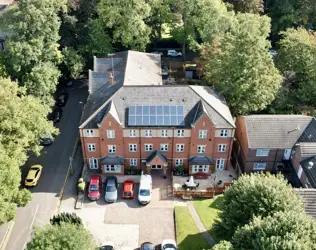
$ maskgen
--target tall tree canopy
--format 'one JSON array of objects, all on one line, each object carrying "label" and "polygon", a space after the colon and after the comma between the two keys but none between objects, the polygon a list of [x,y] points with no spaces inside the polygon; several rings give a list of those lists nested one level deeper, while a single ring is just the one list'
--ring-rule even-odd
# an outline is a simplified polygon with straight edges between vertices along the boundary
[{"label": "tall tree canopy", "polygon": [[175,0],[176,11],[175,11],[178,17],[178,22],[174,26],[172,31],[173,35],[178,42],[182,44],[184,53],[187,46],[193,50],[199,50],[200,46],[203,42],[207,42],[219,35],[223,33],[230,28],[233,16],[233,12],[228,12],[226,7],[224,3],[220,0]]},{"label": "tall tree canopy", "polygon": [[316,224],[314,219],[304,213],[298,213],[288,210],[289,211],[275,213],[264,218],[258,217],[254,218],[249,224],[236,230],[232,240],[234,249],[245,250],[250,249],[263,250],[267,249],[288,250],[296,249],[305,250],[316,249]]},{"label": "tall tree canopy", "polygon": [[58,250],[62,249],[65,250],[81,250],[83,249],[88,250],[92,250],[96,249],[96,247],[91,234],[82,226],[78,226],[74,224],[68,223],[61,223],[61,225],[57,225],[51,226],[52,225],[47,225],[42,228],[37,229],[33,235],[32,240],[27,244],[26,249],[29,250],[43,250],[41,249]]},{"label": "tall tree canopy", "polygon": [[145,23],[145,19],[149,16],[150,12],[150,7],[147,1],[143,0],[124,1],[110,0],[99,0],[97,8],[100,20],[102,21],[105,26],[111,30],[113,34],[113,38],[114,42],[118,42],[127,48],[139,50],[144,51],[146,47],[149,42],[151,30],[149,26]]},{"label": "tall tree canopy", "polygon": [[[62,59],[62,55],[59,49],[58,39],[60,39],[59,35],[60,19],[58,16],[59,11],[65,7],[66,0],[21,0],[13,7],[1,15],[0,23],[2,23],[2,29],[9,34],[6,44],[6,49],[5,51],[7,60],[8,68],[10,75],[18,79],[20,84],[26,87],[28,93],[35,94],[35,96],[44,96],[44,103],[47,97],[53,93],[57,84],[57,77],[52,77],[57,75],[57,70],[56,65],[60,63]],[[51,68],[49,73],[45,73],[47,62]],[[35,84],[39,89],[38,94],[32,90]],[[35,77],[39,77],[34,84],[30,79]],[[38,71],[48,76],[43,77],[46,81],[43,80]]]},{"label": "tall tree canopy", "polygon": [[277,65],[281,71],[285,74],[289,72],[294,73],[294,80],[293,85],[289,86],[290,90],[294,92],[298,100],[300,100],[301,104],[305,104],[314,105],[316,102],[316,74],[315,70],[316,66],[316,33],[312,31],[307,31],[306,29],[302,28],[295,29],[291,28],[281,34],[285,37],[278,43],[280,48],[278,52]]},{"label": "tall tree canopy", "polygon": [[295,191],[290,187],[281,175],[276,176],[260,174],[252,174],[250,175],[242,175],[224,194],[224,199],[223,212],[219,215],[222,221],[217,224],[221,232],[224,232],[223,237],[229,240],[233,236],[236,229],[247,224],[252,220],[253,216],[257,216],[266,217],[280,211],[292,211],[299,214],[304,210],[302,202]]},{"label": "tall tree canopy", "polygon": [[66,47],[62,50],[63,58],[63,66],[65,66],[65,74],[69,77],[75,79],[79,77],[83,70],[84,64],[84,60],[82,56],[77,53],[72,47]]},{"label": "tall tree canopy", "polygon": [[32,96],[25,95],[24,89],[18,87],[17,84],[12,82],[8,79],[0,78],[0,129],[1,133],[0,138],[0,184],[1,182],[0,191],[0,225],[14,218],[16,205],[24,206],[31,197],[30,193],[24,189],[19,190],[21,180],[21,176],[19,167],[24,164],[27,158],[27,151],[31,150],[38,154],[41,148],[39,146],[39,138],[46,133],[57,133],[57,129],[53,126],[52,122],[47,121],[48,108],[42,105],[38,99]]},{"label": "tall tree canopy", "polygon": [[270,44],[267,38],[270,31],[270,20],[268,17],[251,14],[237,14],[233,28],[228,32],[211,43],[205,45],[202,51],[202,61],[205,65],[204,69],[208,82],[216,87],[226,98],[233,114],[246,114],[252,111],[257,111],[262,110],[273,101],[278,90],[281,84],[281,77],[278,71],[275,67],[272,57],[268,52]]},{"label": "tall tree canopy", "polygon": [[263,11],[263,0],[228,0],[224,2],[227,2],[233,5],[234,9],[236,12],[249,13],[255,13],[253,14],[262,13]]}]

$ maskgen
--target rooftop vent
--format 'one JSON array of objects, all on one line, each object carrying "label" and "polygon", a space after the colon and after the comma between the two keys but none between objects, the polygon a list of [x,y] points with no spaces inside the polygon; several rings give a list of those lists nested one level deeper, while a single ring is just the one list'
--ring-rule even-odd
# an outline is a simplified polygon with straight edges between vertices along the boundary
[{"label": "rooftop vent", "polygon": [[170,101],[173,101],[172,97],[171,99],[170,97]]},{"label": "rooftop vent", "polygon": [[308,136],[308,139],[311,139],[312,137],[312,135],[310,133]]},{"label": "rooftop vent", "polygon": [[182,101],[185,102],[186,100],[186,98],[183,98]]},{"label": "rooftop vent", "polygon": [[125,96],[121,99],[126,100],[126,97]]},{"label": "rooftop vent", "polygon": [[314,164],[314,163],[310,161],[308,167],[308,169],[312,169],[312,168]]}]

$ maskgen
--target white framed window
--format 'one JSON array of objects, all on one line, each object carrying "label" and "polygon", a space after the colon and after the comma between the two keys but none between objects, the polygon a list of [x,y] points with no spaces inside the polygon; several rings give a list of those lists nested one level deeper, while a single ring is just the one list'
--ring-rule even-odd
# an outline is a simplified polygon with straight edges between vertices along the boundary
[{"label": "white framed window", "polygon": [[130,159],[130,166],[137,166],[137,159]]},{"label": "white framed window", "polygon": [[152,137],[152,130],[145,130],[145,137]]},{"label": "white framed window", "polygon": [[257,149],[256,154],[256,156],[268,156],[269,154],[269,149]]},{"label": "white framed window", "polygon": [[119,165],[104,165],[104,172],[111,172],[120,173],[121,171],[121,166]]},{"label": "white framed window", "polygon": [[108,153],[116,153],[116,145],[108,145]]},{"label": "white framed window", "polygon": [[168,130],[161,130],[161,137],[166,138],[164,137],[168,137]]},{"label": "white framed window", "polygon": [[199,130],[199,139],[206,139],[207,137],[207,130]]},{"label": "white framed window", "polygon": [[254,163],[253,168],[253,170],[265,170],[266,168],[266,163]]},{"label": "white framed window", "polygon": [[88,151],[91,152],[95,152],[96,150],[96,144],[88,144]]},{"label": "white framed window", "polygon": [[95,132],[91,129],[87,129],[86,132],[86,136],[89,137],[93,137],[94,133]]},{"label": "white framed window", "polygon": [[206,145],[197,145],[197,153],[205,153],[206,151]]},{"label": "white framed window", "polygon": [[129,152],[137,152],[137,144],[129,144]]},{"label": "white framed window", "polygon": [[228,130],[221,130],[220,133],[220,137],[228,137]]},{"label": "white framed window", "polygon": [[183,166],[183,159],[175,159],[175,165],[178,166]]},{"label": "white framed window", "polygon": [[216,169],[221,170],[223,170],[225,165],[225,159],[217,159],[216,162]]},{"label": "white framed window", "polygon": [[90,170],[91,169],[98,169],[98,160],[94,158],[90,158],[89,161]]},{"label": "white framed window", "polygon": [[168,144],[160,144],[160,150],[163,151],[168,151]]},{"label": "white framed window", "polygon": [[107,138],[110,139],[114,139],[115,137],[115,131],[113,130],[107,130]]},{"label": "white framed window", "polygon": [[129,137],[136,137],[136,130],[129,130]]},{"label": "white framed window", "polygon": [[153,144],[145,144],[145,151],[152,151],[153,149]]},{"label": "white framed window", "polygon": [[209,171],[209,165],[192,165],[192,173],[202,172],[204,173],[208,173]]},{"label": "white framed window", "polygon": [[177,137],[184,137],[184,130],[180,129],[182,130],[177,130]]},{"label": "white framed window", "polygon": [[226,144],[219,144],[218,147],[218,152],[226,152]]},{"label": "white framed window", "polygon": [[184,152],[184,144],[176,144],[176,152]]}]

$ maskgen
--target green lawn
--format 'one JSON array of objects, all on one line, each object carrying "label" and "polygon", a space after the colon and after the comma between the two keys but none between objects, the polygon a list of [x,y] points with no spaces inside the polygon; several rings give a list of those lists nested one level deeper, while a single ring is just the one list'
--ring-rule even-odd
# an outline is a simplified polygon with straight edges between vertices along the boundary
[{"label": "green lawn", "polygon": [[221,211],[221,208],[223,204],[223,196],[221,195],[212,199],[196,200],[194,201],[194,205],[197,212],[204,226],[217,241],[221,240],[219,234],[215,231],[213,226],[216,220],[219,220],[218,216]]},{"label": "green lawn", "polygon": [[203,236],[199,231],[195,224],[187,207],[177,206],[175,208],[176,226],[177,242],[179,250],[197,250],[210,249],[210,247],[206,241]]}]

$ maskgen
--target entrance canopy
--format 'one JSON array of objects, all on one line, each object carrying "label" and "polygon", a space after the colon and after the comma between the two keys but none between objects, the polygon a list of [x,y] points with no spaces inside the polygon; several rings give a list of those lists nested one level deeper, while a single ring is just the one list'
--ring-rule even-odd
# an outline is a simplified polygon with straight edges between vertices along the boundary
[{"label": "entrance canopy", "polygon": [[153,165],[160,165],[167,166],[168,164],[167,159],[159,150],[155,150],[147,157],[146,161],[146,165],[148,166]]},{"label": "entrance canopy", "polygon": [[194,156],[190,158],[189,159],[189,165],[211,165],[213,164],[213,160],[212,157],[199,155],[198,156]]},{"label": "entrance canopy", "polygon": [[124,158],[120,156],[114,156],[110,155],[112,156],[106,156],[101,159],[100,162],[103,165],[124,165]]}]

